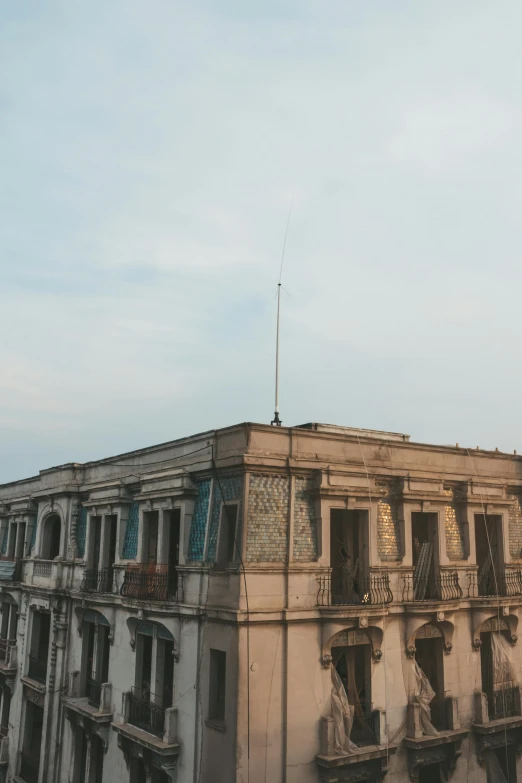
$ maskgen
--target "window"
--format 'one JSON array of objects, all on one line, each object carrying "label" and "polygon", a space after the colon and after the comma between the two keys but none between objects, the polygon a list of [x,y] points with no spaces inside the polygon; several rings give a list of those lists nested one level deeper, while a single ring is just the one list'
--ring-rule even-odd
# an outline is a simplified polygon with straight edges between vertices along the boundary
[{"label": "window", "polygon": [[45,684],[47,675],[47,663],[49,646],[50,630],[50,614],[45,612],[33,611],[33,618],[29,662],[28,676],[37,681]]},{"label": "window", "polygon": [[209,720],[221,722],[225,720],[226,669],[226,653],[222,651],[210,648],[209,694],[209,710],[208,714]]},{"label": "window", "polygon": [[223,504],[222,506],[218,552],[217,561],[219,565],[224,565],[235,562],[238,556],[236,544],[236,540],[238,513],[238,504]]},{"label": "window", "polygon": [[23,779],[29,783],[37,783],[38,779],[40,763],[40,754],[43,725],[43,708],[27,700],[26,704],[25,727],[21,757],[21,768],[20,773]]},{"label": "window", "polygon": [[108,682],[109,664],[109,639],[110,627],[106,619],[99,612],[89,611],[85,615],[83,621],[83,644],[81,678],[81,694],[87,696],[91,705],[99,708],[101,701],[101,685]]},{"label": "window", "polygon": [[42,559],[47,560],[53,560],[60,555],[61,535],[61,522],[60,517],[56,514],[51,514],[45,521],[42,533],[41,552]]}]

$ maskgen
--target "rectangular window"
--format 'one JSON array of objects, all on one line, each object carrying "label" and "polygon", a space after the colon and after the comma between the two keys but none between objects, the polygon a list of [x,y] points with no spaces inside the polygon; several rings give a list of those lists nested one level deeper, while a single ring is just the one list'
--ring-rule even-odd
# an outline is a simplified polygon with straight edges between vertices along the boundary
[{"label": "rectangular window", "polygon": [[224,722],[225,718],[226,669],[226,653],[222,651],[210,648],[209,694],[209,720]]},{"label": "rectangular window", "polygon": [[222,505],[218,552],[217,563],[222,566],[236,561],[238,557],[238,553],[236,543],[238,512],[238,504],[227,504]]}]

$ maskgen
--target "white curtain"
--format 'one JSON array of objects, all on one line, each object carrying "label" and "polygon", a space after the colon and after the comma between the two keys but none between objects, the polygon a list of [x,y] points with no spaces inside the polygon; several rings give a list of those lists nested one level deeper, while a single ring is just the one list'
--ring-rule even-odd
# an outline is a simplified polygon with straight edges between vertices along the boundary
[{"label": "white curtain", "polygon": [[333,663],[331,666],[332,690],[331,695],[331,715],[335,722],[334,737],[334,747],[337,753],[341,754],[348,754],[357,749],[357,746],[351,742],[350,738],[354,717],[354,706],[349,704],[348,699],[344,685]]},{"label": "white curtain", "polygon": [[487,783],[508,783],[502,769],[496,753],[494,751],[489,751],[486,755],[485,763],[487,775]]},{"label": "white curtain", "polygon": [[514,685],[515,678],[513,668],[510,661],[508,652],[509,648],[507,640],[502,633],[495,632],[491,632],[491,640],[493,664],[493,686],[495,690],[508,686]]},{"label": "white curtain", "polygon": [[437,736],[439,733],[431,723],[431,713],[429,705],[436,695],[428,679],[416,661],[413,659],[414,693],[414,701],[420,705],[422,731],[424,735]]}]

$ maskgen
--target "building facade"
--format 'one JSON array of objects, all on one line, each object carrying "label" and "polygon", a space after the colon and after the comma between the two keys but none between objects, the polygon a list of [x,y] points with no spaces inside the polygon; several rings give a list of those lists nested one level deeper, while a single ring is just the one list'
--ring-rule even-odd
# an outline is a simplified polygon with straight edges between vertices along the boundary
[{"label": "building facade", "polygon": [[42,470],[38,476],[0,486],[0,780],[33,783],[310,783],[434,781],[522,782],[521,642],[517,638],[522,601],[522,459],[516,455],[413,443],[404,435],[313,424],[290,428],[242,424],[107,459]]}]

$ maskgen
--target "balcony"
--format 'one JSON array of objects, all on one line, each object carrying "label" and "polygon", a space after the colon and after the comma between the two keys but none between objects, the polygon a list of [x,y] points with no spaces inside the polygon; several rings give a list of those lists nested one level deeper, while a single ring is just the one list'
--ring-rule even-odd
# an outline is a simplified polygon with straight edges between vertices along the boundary
[{"label": "balcony", "polygon": [[21,580],[22,560],[19,558],[3,556],[0,556],[0,582],[17,582]]},{"label": "balcony", "polygon": [[33,680],[42,684],[46,685],[47,673],[47,661],[39,659],[35,657],[29,656],[29,660],[28,677]]},{"label": "balcony", "polygon": [[109,724],[112,720],[112,683],[100,683],[100,682],[87,678],[84,689],[81,688],[81,678],[80,671],[76,670],[69,673],[69,681],[66,693],[63,697],[64,704],[69,713],[81,716],[83,718],[88,718],[99,726]]},{"label": "balcony", "polygon": [[442,602],[457,600],[461,599],[463,595],[457,572],[444,572],[436,576],[420,577],[413,574],[408,574],[403,577],[403,586],[402,601],[406,603],[417,602],[431,602],[435,601]]},{"label": "balcony", "polygon": [[112,568],[104,568],[106,569],[92,570],[86,570],[79,589],[83,592],[94,593],[114,593],[116,585],[115,584],[114,572]]},{"label": "balcony", "polygon": [[132,688],[129,694],[129,709],[128,722],[133,725],[142,730],[160,737],[164,736],[165,728],[165,714],[167,706],[170,707],[172,700],[172,694],[166,691],[162,697],[141,690],[136,688]]},{"label": "balcony", "polygon": [[182,575],[165,565],[138,564],[127,567],[120,592],[123,597],[150,601],[183,601],[183,586]]},{"label": "balcony", "polygon": [[17,666],[17,653],[16,640],[0,639],[0,669],[6,674],[8,670],[16,670]]},{"label": "balcony", "polygon": [[49,588],[56,589],[61,587],[63,574],[64,565],[62,561],[56,560],[50,560],[36,559],[29,565],[32,565],[32,584]]},{"label": "balcony", "polygon": [[522,595],[522,569],[502,568],[495,572],[491,569],[478,576],[474,573],[469,575],[468,593],[470,598],[485,597],[503,597],[518,596]]},{"label": "balcony", "polygon": [[389,575],[385,573],[372,574],[368,577],[359,579],[351,578],[342,570],[335,571],[331,574],[319,577],[319,587],[317,601],[318,606],[375,606],[391,604],[393,597],[389,583]]}]

